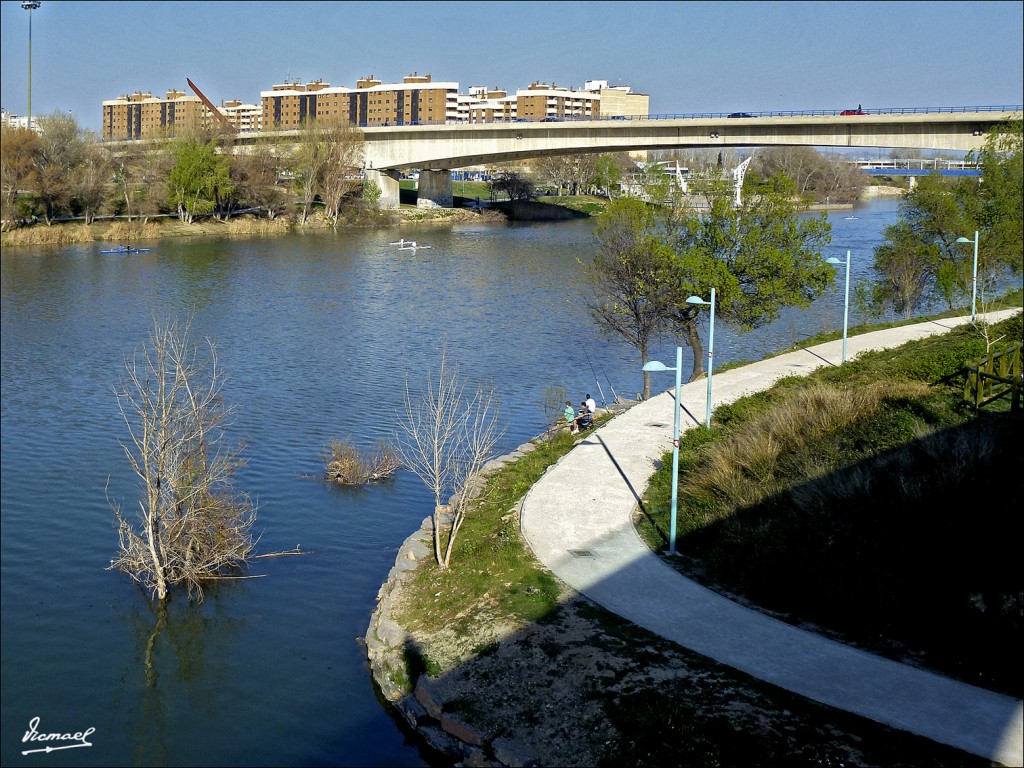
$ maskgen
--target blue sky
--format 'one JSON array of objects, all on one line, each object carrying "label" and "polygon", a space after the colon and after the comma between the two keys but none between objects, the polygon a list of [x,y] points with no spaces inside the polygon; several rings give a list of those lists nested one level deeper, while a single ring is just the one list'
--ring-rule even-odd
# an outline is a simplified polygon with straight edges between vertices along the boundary
[{"label": "blue sky", "polygon": [[[141,89],[159,95],[192,79],[214,102],[235,98],[257,103],[260,91],[287,79],[323,80],[350,88],[365,74],[393,83],[414,72],[431,74],[435,81],[457,81],[462,92],[474,85],[499,86],[512,92],[534,81],[581,87],[586,79],[604,79],[649,94],[652,113],[714,112],[843,108],[860,104],[867,108],[1022,104],[1024,100],[1024,2],[515,2],[508,0],[465,2],[84,2],[44,0],[32,14],[32,113],[37,116],[58,110],[72,113],[85,128],[99,130],[102,100]],[[17,0],[2,0],[0,92],[4,109],[22,115],[27,111],[29,14]]]}]

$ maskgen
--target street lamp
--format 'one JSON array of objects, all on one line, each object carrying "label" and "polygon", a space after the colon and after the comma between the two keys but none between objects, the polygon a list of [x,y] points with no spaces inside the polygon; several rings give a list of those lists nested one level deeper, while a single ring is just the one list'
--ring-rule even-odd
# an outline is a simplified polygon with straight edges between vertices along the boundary
[{"label": "street lamp", "polygon": [[826,262],[834,265],[840,265],[845,264],[845,285],[844,308],[843,337],[842,352],[842,361],[844,364],[847,360],[847,342],[848,320],[849,298],[850,268],[851,257],[849,249],[845,263],[833,257],[827,259]]},{"label": "street lamp", "polygon": [[703,301],[700,297],[695,295],[690,297],[685,302],[689,304],[710,306],[710,324],[708,348],[707,381],[706,422],[706,427],[710,429],[712,402],[712,379],[713,357],[714,331],[715,307],[715,288],[711,288],[711,302]]},{"label": "street lamp", "polygon": [[679,449],[681,376],[682,362],[682,347],[677,347],[676,368],[669,368],[659,361],[651,361],[645,364],[642,369],[645,372],[675,371],[675,399],[674,410],[673,451],[672,482],[670,522],[669,549],[669,555],[676,555],[675,543],[676,535],[678,474]]},{"label": "street lamp", "polygon": [[29,11],[29,36],[28,59],[28,97],[27,120],[27,126],[30,130],[32,126],[31,95],[31,83],[32,79],[31,75],[32,59],[32,11],[39,8],[42,3],[38,0],[22,0],[21,8]]},{"label": "street lamp", "polygon": [[[978,254],[979,232],[975,230],[973,242],[974,244],[974,252],[972,282],[972,323],[976,318],[976,304],[977,282],[978,260]],[[960,237],[955,241],[958,243],[970,243],[973,241],[964,237]]]}]

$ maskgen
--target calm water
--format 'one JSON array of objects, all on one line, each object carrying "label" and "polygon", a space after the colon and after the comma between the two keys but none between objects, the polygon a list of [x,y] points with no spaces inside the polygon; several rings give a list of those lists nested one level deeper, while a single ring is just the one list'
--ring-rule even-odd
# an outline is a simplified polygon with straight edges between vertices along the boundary
[{"label": "calm water", "polygon": [[[562,385],[575,401],[591,391],[599,403],[641,391],[639,360],[633,349],[597,335],[573,284],[594,249],[590,222],[553,225],[469,226],[415,232],[432,249],[405,253],[385,245],[410,231],[374,231],[247,241],[162,242],[151,252],[134,256],[98,255],[98,247],[7,250],[2,255],[2,463],[2,741],[3,765],[424,765],[419,750],[376,697],[359,642],[398,546],[432,508],[426,490],[406,472],[384,485],[349,491],[321,483],[323,449],[334,439],[349,438],[365,449],[388,435],[407,380],[416,387],[445,343],[463,371],[498,389],[508,430],[503,449],[513,448],[543,430],[545,389]],[[309,556],[255,561],[252,578],[212,589],[200,607],[178,599],[159,617],[127,578],[105,569],[119,543],[106,497],[134,506],[137,492],[118,440],[125,437],[113,390],[127,356],[146,338],[153,318],[194,314],[194,331],[215,341],[228,380],[224,395],[239,408],[230,437],[245,441],[247,462],[236,483],[258,501],[262,553],[301,547]],[[755,358],[825,329],[842,326],[841,274],[838,290],[805,312],[788,312],[772,327],[741,337],[716,328],[716,363]],[[876,202],[856,210],[857,220],[834,214],[832,256],[853,250],[853,276],[864,273],[883,227],[896,219],[896,203]],[[37,716],[40,732],[94,730],[91,747],[22,756],[22,735]],[[675,342],[670,340],[651,356],[671,361]]]}]

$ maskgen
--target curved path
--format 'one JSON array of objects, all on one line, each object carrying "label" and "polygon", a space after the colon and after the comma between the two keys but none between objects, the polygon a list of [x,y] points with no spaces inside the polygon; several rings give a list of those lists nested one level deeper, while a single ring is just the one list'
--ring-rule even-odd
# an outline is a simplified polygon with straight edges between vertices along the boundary
[{"label": "curved path", "polygon": [[[609,610],[687,648],[800,695],[1013,767],[1024,765],[1024,710],[1020,701],[861,651],[754,612],[702,587],[668,566],[641,541],[630,519],[657,463],[672,444],[674,385],[668,391],[636,405],[584,439],[533,487],[522,503],[521,531],[541,563],[573,588]],[[806,374],[820,366],[840,362],[842,341],[834,341],[721,373],[713,376],[713,406],[767,388],[784,376]],[[848,356],[943,332],[970,319],[965,317],[917,324],[848,338]],[[682,387],[682,430],[704,422],[707,382],[701,380]],[[1019,309],[990,315],[997,321]]]}]

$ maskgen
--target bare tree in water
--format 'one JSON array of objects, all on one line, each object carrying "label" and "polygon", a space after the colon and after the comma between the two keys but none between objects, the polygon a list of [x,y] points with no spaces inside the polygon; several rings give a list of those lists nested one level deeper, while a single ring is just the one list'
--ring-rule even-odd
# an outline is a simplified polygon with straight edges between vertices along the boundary
[{"label": "bare tree in water", "polygon": [[238,449],[227,450],[222,446],[223,426],[232,409],[224,405],[221,393],[226,378],[218,366],[215,345],[207,339],[202,348],[190,339],[190,322],[156,323],[149,340],[125,362],[125,373],[115,393],[130,437],[121,444],[131,467],[143,485],[137,515],[128,515],[117,502],[110,501],[120,536],[120,551],[109,567],[126,573],[161,602],[174,587],[181,585],[201,600],[203,583],[224,576],[243,565],[253,552],[255,542],[251,532],[256,510],[247,498],[235,495],[231,483],[233,473],[241,466]]}]

